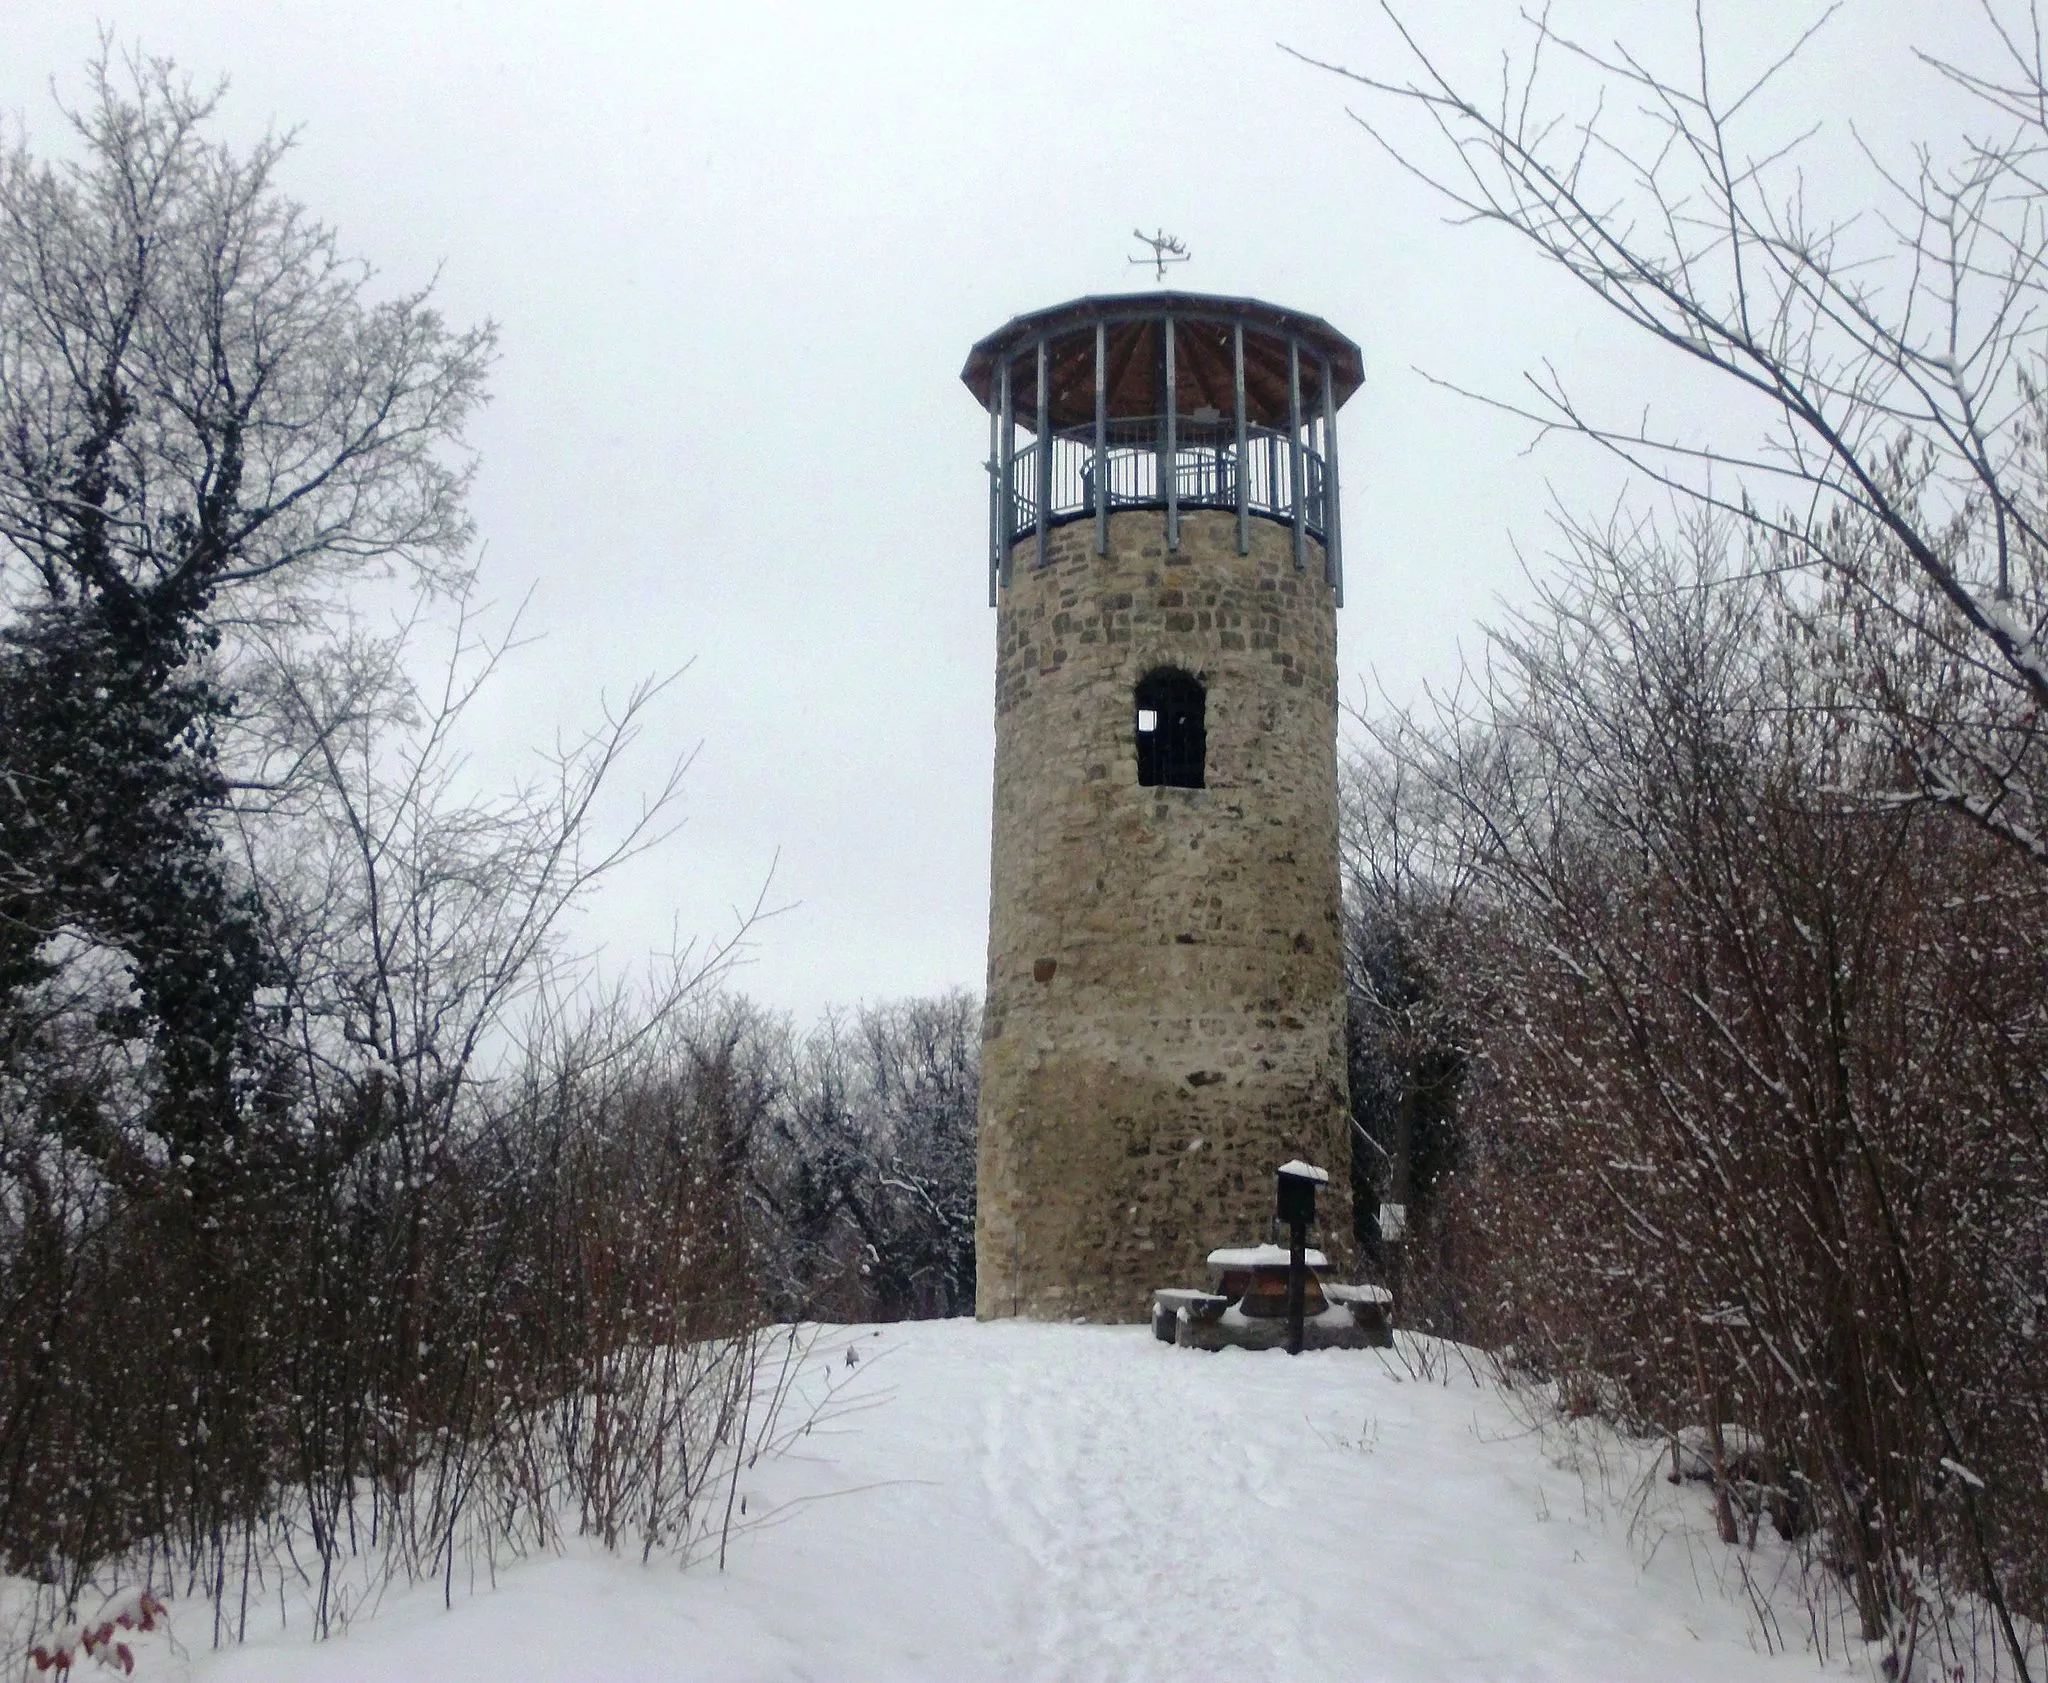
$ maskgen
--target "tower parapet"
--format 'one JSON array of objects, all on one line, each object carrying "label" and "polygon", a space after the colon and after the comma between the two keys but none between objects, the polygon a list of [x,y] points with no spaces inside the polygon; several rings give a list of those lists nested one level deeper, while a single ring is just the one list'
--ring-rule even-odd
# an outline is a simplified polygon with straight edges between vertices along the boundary
[{"label": "tower parapet", "polygon": [[1279,520],[1292,528],[1294,563],[1305,567],[1309,541],[1316,543],[1338,606],[1343,588],[1334,413],[1363,381],[1359,347],[1319,318],[1253,300],[1175,293],[1087,298],[1019,317],[975,345],[961,377],[990,413],[990,606],[1009,580],[1015,544],[1031,539],[1034,565],[1044,566],[1051,529],[1072,520],[1093,518],[1098,553],[1106,552],[1108,519],[1120,509],[1160,509],[1169,547],[1178,547],[1180,516],[1193,509],[1227,509],[1237,516],[1239,554],[1249,554],[1251,517]]},{"label": "tower parapet", "polygon": [[[1348,1161],[1342,924],[1337,847],[1335,611],[1343,589],[1334,414],[1361,382],[1359,349],[1321,320],[1252,300],[1164,293],[1089,299],[1019,318],[975,346],[962,377],[991,413],[989,593],[999,615],[990,943],[980,1111],[977,1311],[983,1315],[1142,1320],[1150,1286],[1197,1273],[1208,1250],[1264,1233],[1273,1164],[1296,1157],[1337,1166]],[[1340,1264],[1351,1232],[1341,1172],[1321,1236]]]}]

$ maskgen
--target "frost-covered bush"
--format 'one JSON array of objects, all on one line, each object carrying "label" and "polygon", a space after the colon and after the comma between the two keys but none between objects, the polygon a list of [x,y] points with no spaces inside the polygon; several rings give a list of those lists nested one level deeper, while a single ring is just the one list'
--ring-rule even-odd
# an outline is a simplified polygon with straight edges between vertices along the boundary
[{"label": "frost-covered bush", "polygon": [[[1703,522],[1680,537],[1583,541],[1540,603],[1499,632],[1467,706],[1380,732],[1376,750],[1406,772],[1371,821],[1405,826],[1418,870],[1456,915],[1413,922],[1472,1063],[1458,1118],[1461,1161],[1442,1198],[1475,1330],[1556,1387],[1563,1406],[1598,1409],[1725,1457],[1715,1477],[1730,1540],[1766,1520],[1812,1543],[1850,1594],[1867,1637],[1935,1629],[1951,1604],[1976,1607],[2001,1648],[2048,1604],[2048,1048],[2039,978],[2048,970],[2048,876],[2024,846],[1917,791],[1918,769],[1869,673],[1908,667],[1897,623],[1860,613],[1854,598],[1776,576]],[[1951,668],[1926,681],[1965,689],[1969,675]]]},{"label": "frost-covered bush", "polygon": [[972,1312],[974,1297],[975,1134],[979,1071],[980,1001],[958,992],[862,1008],[848,1019],[831,1016],[806,1037],[787,1041],[785,1084],[758,1145],[754,1173],[777,1274],[779,1299],[789,1313],[851,1319],[931,1318]]},{"label": "frost-covered bush", "polygon": [[[466,419],[480,400],[493,331],[449,329],[423,292],[392,295],[276,184],[283,139],[240,152],[212,137],[216,102],[162,62],[105,55],[94,67],[64,155],[0,154],[0,1567],[35,1581],[60,1625],[97,1578],[211,1594],[222,1633],[280,1570],[304,1579],[321,1626],[344,1614],[348,1571],[445,1574],[577,1523],[612,1544],[685,1545],[702,1482],[745,1418],[761,1304],[730,1147],[732,1106],[677,1035],[679,1008],[722,955],[631,1002],[589,1000],[560,961],[562,916],[600,875],[663,832],[674,770],[622,835],[598,836],[589,815],[632,740],[651,687],[549,756],[539,778],[504,795],[469,794],[456,737],[463,709],[505,648],[479,645],[467,616]],[[418,682],[404,638],[364,636],[347,592],[368,577],[411,587],[421,623],[455,622],[444,682]]]}]

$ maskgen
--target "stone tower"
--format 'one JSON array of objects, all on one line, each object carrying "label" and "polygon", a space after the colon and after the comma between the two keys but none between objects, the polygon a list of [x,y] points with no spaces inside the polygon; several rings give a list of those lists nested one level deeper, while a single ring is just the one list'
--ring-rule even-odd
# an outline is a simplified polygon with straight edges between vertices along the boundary
[{"label": "stone tower", "polygon": [[1298,1157],[1333,1168],[1318,1241],[1341,1264],[1351,1236],[1336,768],[1336,609],[1343,600],[1334,415],[1363,379],[1359,348],[1321,320],[1248,299],[1157,293],[1084,299],[1018,318],[974,346],[962,378],[991,414],[990,599],[998,614],[991,918],[979,1120],[977,1312],[985,1317],[1141,1319],[1152,1285],[1198,1282],[1207,1250],[1267,1236],[1276,1164]]}]

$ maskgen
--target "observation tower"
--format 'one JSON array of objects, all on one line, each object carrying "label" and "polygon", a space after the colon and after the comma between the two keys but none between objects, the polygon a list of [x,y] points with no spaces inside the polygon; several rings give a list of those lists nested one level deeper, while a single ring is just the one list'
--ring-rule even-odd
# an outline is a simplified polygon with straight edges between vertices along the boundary
[{"label": "observation tower", "polygon": [[983,1318],[1143,1320],[1150,1287],[1198,1274],[1210,1249],[1266,1234],[1275,1164],[1298,1157],[1333,1170],[1320,1241],[1341,1266],[1350,1246],[1348,1123],[1336,773],[1336,611],[1343,593],[1335,414],[1363,380],[1359,347],[1318,318],[1251,299],[1162,292],[1082,299],[1015,319],[974,346],[962,378],[990,414],[989,599],[998,615],[990,937],[979,1116],[977,1310]]}]

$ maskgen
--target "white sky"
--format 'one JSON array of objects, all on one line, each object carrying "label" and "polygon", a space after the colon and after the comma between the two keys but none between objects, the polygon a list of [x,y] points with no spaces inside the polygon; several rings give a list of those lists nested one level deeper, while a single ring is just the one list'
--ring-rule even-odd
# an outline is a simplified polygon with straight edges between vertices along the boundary
[{"label": "white sky", "polygon": [[[661,754],[698,745],[681,834],[603,892],[585,926],[619,968],[685,934],[716,934],[775,865],[773,897],[794,907],[761,929],[739,986],[791,1010],[982,983],[986,930],[993,616],[985,605],[986,419],[956,377],[972,342],[1013,315],[1082,294],[1148,285],[1128,263],[1133,225],[1177,232],[1195,256],[1169,283],[1316,311],[1363,345],[1369,383],[1340,415],[1348,596],[1339,637],[1348,698],[1450,681],[1480,619],[1525,593],[1518,551],[1540,566],[1551,505],[1603,507],[1620,487],[1606,463],[1564,442],[1527,453],[1527,430],[1431,386],[1417,370],[1505,394],[1546,357],[1608,410],[1750,443],[1758,427],[1648,344],[1631,338],[1498,231],[1456,229],[1345,115],[1362,92],[1286,57],[1275,44],[1390,73],[1401,61],[1376,6],[1181,3],[556,5],[440,0],[311,6],[241,0],[5,0],[0,107],[54,143],[49,79],[75,94],[99,26],[206,79],[229,75],[228,132],[299,126],[286,184],[396,287],[432,277],[449,318],[502,324],[493,403],[474,430],[486,595],[509,608],[530,590],[535,631],[480,723],[485,764],[592,715],[598,696],[690,661],[635,774],[651,783]],[[1776,107],[1818,119],[1819,189],[1851,175],[1851,124],[1896,162],[1941,101],[1910,45],[1970,56],[1984,33],[1966,0],[1845,0]],[[1480,77],[1519,39],[1514,0],[1411,0],[1422,38]],[[1556,18],[1680,66],[1692,0],[1558,0]],[[1717,0],[1708,17],[1733,73],[1773,58],[1823,7],[1780,0]]]}]

